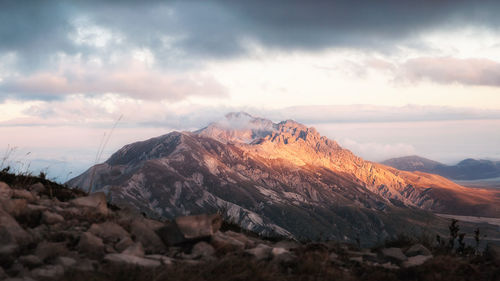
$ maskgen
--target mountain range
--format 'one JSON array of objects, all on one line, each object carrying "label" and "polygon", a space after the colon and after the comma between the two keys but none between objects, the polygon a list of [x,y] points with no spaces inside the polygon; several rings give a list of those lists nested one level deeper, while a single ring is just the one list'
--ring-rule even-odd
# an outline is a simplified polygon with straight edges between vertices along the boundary
[{"label": "mountain range", "polygon": [[448,165],[418,156],[414,155],[412,156],[408,156],[396,158],[391,158],[380,163],[390,166],[400,170],[411,171],[419,171],[429,173],[437,174],[450,179],[459,180],[473,180],[495,178],[500,177],[500,161],[466,159],[461,161],[455,165]]},{"label": "mountain range", "polygon": [[500,217],[500,191],[466,188],[440,176],[421,172],[402,171],[385,165],[366,161],[340,146],[334,141],[320,135],[315,129],[290,120],[277,123],[241,112],[227,114],[224,119],[193,132],[172,132],[155,138],[126,145],[115,153],[105,162],[94,166],[67,183],[72,186],[106,192],[114,204],[135,208],[150,216],[171,219],[181,215],[214,212],[219,212],[227,219],[249,230],[268,236],[276,235],[299,239],[323,239],[347,241],[361,241],[367,244],[374,244],[405,230],[414,232],[444,224],[443,220],[433,215],[432,212],[460,215]]}]

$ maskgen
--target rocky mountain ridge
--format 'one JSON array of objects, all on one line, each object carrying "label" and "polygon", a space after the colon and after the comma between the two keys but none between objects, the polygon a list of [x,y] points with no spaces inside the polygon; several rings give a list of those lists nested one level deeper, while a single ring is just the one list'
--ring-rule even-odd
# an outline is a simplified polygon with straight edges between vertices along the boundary
[{"label": "rocky mountain ridge", "polygon": [[323,238],[344,241],[353,241],[360,237],[364,243],[375,243],[397,233],[399,229],[411,228],[418,232],[426,225],[439,225],[439,219],[425,211],[499,217],[500,197],[492,191],[476,189],[472,191],[439,176],[422,173],[411,173],[361,159],[332,140],[320,135],[316,130],[290,120],[277,123],[243,113],[228,114],[225,120],[213,123],[203,129],[193,132],[173,132],[159,137],[125,146],[110,157],[106,162],[93,167],[83,174],[69,181],[69,185],[87,189],[92,181],[94,191],[104,190],[114,204],[135,208],[151,216],[162,218],[174,218],[181,215],[221,211],[225,218],[247,229],[261,234],[313,239]]}]

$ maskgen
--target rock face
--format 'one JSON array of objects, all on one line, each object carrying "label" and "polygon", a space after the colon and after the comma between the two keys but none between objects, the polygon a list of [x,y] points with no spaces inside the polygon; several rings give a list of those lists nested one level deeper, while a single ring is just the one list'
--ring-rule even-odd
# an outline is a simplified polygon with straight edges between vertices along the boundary
[{"label": "rock face", "polygon": [[[500,216],[500,191],[493,191],[465,188],[437,175],[400,171],[393,168],[363,160],[311,128],[290,120],[277,123],[243,113],[228,114],[226,119],[195,132],[175,132],[148,140],[127,145],[112,155],[105,163],[94,166],[83,174],[69,181],[69,185],[88,189],[93,175],[93,191],[105,190],[114,205],[132,207],[152,217],[171,219],[185,215],[220,212],[224,218],[256,233],[299,238],[345,240],[354,242],[357,236],[364,243],[374,243],[396,233],[398,228],[413,227],[431,222],[436,219],[420,209],[444,213],[493,217]],[[408,218],[420,222],[407,222]]]}]

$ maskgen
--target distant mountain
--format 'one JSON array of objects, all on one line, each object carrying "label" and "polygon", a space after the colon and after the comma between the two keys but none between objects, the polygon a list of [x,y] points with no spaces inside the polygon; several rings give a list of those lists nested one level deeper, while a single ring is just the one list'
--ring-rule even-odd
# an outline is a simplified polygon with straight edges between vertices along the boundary
[{"label": "distant mountain", "polygon": [[112,202],[119,205],[129,205],[153,216],[172,218],[182,215],[220,211],[227,218],[252,231],[267,235],[279,235],[297,238],[355,241],[359,239],[365,243],[376,243],[403,231],[415,231],[432,225],[435,218],[429,211],[452,214],[500,217],[500,195],[491,191],[465,188],[439,176],[419,172],[411,173],[361,159],[332,140],[320,135],[315,129],[290,120],[277,123],[241,112],[229,114],[223,119],[195,132],[174,132],[158,137],[124,146],[104,163],[95,166],[68,182],[69,185],[106,191]]},{"label": "distant mountain", "polygon": [[411,171],[418,171],[437,174],[455,180],[472,180],[494,178],[500,177],[500,161],[466,159],[455,165],[447,165],[418,156],[404,156],[406,157],[394,158],[381,162],[382,164],[390,166],[400,170]]}]

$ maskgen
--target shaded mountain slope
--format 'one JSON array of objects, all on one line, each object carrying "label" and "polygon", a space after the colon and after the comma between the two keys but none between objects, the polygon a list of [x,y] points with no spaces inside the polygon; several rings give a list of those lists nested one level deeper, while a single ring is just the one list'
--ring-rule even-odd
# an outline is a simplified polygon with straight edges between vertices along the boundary
[{"label": "shaded mountain slope", "polygon": [[418,156],[406,156],[404,157],[394,158],[383,161],[382,164],[390,166],[400,170],[411,171],[418,171],[437,174],[450,179],[459,180],[472,180],[493,178],[500,177],[500,161],[468,159],[463,160],[455,165],[447,165]]}]

